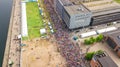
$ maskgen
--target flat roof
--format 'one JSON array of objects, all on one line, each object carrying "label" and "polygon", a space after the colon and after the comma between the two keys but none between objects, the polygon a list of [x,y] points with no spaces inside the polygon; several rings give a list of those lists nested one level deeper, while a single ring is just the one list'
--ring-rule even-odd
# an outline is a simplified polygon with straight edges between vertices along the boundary
[{"label": "flat roof", "polygon": [[94,55],[95,60],[98,62],[99,62],[99,64],[103,67],[119,67],[117,65],[105,51],[103,53]]},{"label": "flat roof", "polygon": [[100,10],[92,11],[94,17],[95,16],[96,16],[108,14],[119,12],[120,12],[120,5],[119,7],[117,6],[115,7],[113,7]]},{"label": "flat roof", "polygon": [[90,9],[93,14],[93,16],[96,16],[108,14],[118,12],[120,12],[120,4],[117,3],[112,0],[97,0],[99,1],[95,1],[84,3],[83,4],[89,9],[89,11]]},{"label": "flat roof", "polygon": [[72,1],[66,0],[58,0],[61,1],[62,4],[64,8],[68,13],[70,15],[77,14],[79,14],[82,13],[80,14],[85,13],[92,12],[90,10],[85,7],[82,3],[78,4],[73,3]]},{"label": "flat roof", "polygon": [[69,6],[64,6],[64,7],[66,10],[70,15],[73,14],[85,13],[89,12],[86,8],[81,5],[73,5]]},{"label": "flat roof", "polygon": [[98,62],[100,62],[100,64],[104,67],[118,67],[114,61],[108,56],[106,56],[104,57],[98,58]]}]

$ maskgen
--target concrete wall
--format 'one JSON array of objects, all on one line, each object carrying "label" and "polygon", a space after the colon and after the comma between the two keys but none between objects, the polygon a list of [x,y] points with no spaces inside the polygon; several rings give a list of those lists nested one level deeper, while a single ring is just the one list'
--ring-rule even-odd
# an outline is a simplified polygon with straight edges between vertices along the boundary
[{"label": "concrete wall", "polygon": [[63,11],[63,6],[61,2],[59,1],[61,0],[56,0],[56,10],[60,16],[61,17],[62,17]]},{"label": "concrete wall", "polygon": [[71,16],[70,23],[70,27],[68,28],[72,29],[82,27],[89,26],[90,24],[92,13],[89,12],[87,13],[84,14],[84,13],[73,15]]},{"label": "concrete wall", "polygon": [[65,23],[66,23],[67,27],[71,26],[70,25],[70,16],[64,8],[63,11],[62,18]]},{"label": "concrete wall", "polygon": [[65,10],[63,5],[61,1],[59,0],[55,0],[55,8],[58,13],[63,20],[66,24],[69,29],[73,29],[81,27],[89,26],[91,21],[92,13],[90,12],[83,13],[71,15],[66,12],[68,11]]},{"label": "concrete wall", "polygon": [[116,45],[117,47],[116,43],[114,43],[112,39],[108,37],[107,42],[109,46],[113,49],[115,49]]}]

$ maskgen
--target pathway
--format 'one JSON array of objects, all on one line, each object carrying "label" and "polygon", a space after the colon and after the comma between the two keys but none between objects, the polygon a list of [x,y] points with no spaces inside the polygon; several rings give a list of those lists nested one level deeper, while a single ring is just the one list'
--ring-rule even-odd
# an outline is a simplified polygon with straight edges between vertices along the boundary
[{"label": "pathway", "polygon": [[21,9],[21,5],[19,4],[21,4],[21,0],[14,0],[14,7],[13,5],[14,9],[13,22],[11,36],[10,48],[9,55],[9,60],[13,61],[13,63],[12,67],[20,67],[20,48],[19,43],[20,45],[20,41],[21,40],[17,39],[17,35],[21,34],[20,33],[20,30],[21,26],[20,28],[21,22],[20,24],[21,20],[21,12],[20,14]]}]

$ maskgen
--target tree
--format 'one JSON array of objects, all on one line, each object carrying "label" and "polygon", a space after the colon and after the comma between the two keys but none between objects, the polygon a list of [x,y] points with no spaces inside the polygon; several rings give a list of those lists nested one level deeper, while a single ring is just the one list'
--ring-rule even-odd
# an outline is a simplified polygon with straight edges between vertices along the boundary
[{"label": "tree", "polygon": [[96,41],[97,42],[99,42],[103,40],[103,35],[101,34],[97,36]]},{"label": "tree", "polygon": [[94,54],[99,54],[97,55],[102,54],[105,52],[101,50],[99,50]]},{"label": "tree", "polygon": [[85,60],[91,60],[92,59],[94,55],[99,55],[104,53],[104,51],[100,50],[99,50],[95,52],[90,52],[86,54],[85,58],[87,59]]},{"label": "tree", "polygon": [[96,43],[96,38],[92,37],[89,39],[91,43],[92,45],[95,41]]},{"label": "tree", "polygon": [[87,60],[91,60],[95,53],[96,52],[90,52],[88,53],[87,53],[85,57]]},{"label": "tree", "polygon": [[93,44],[95,42],[93,40],[89,39],[90,44]]},{"label": "tree", "polygon": [[95,41],[96,43],[96,39],[94,37],[90,37],[92,38],[86,39],[84,40],[84,44],[89,45],[94,43]]},{"label": "tree", "polygon": [[89,45],[90,45],[90,40],[86,39],[84,40],[84,44]]}]

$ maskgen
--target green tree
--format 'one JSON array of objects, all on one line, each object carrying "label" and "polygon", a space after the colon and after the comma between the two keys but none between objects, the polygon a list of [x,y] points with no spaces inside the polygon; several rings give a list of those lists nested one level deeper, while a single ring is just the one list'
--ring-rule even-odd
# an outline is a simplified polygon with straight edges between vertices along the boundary
[{"label": "green tree", "polygon": [[105,51],[99,50],[95,52],[90,52],[86,54],[85,58],[87,59],[85,60],[91,60],[96,53],[98,55],[103,53]]},{"label": "green tree", "polygon": [[99,54],[97,55],[102,54],[103,54],[104,51],[100,50],[99,50],[94,54]]},{"label": "green tree", "polygon": [[92,43],[87,39],[85,39],[84,42],[84,44],[89,45]]},{"label": "green tree", "polygon": [[103,40],[103,35],[101,34],[96,37],[96,42],[99,42]]},{"label": "green tree", "polygon": [[96,52],[90,52],[88,53],[87,53],[85,57],[87,60],[91,60],[95,53]]},{"label": "green tree", "polygon": [[95,42],[93,40],[89,39],[90,44],[93,44]]},{"label": "green tree", "polygon": [[84,40],[84,44],[89,45],[94,43],[95,41],[96,43],[96,39],[94,37],[90,37],[92,38],[86,39]]},{"label": "green tree", "polygon": [[92,45],[95,41],[96,43],[96,38],[92,37],[89,39],[91,42]]}]

